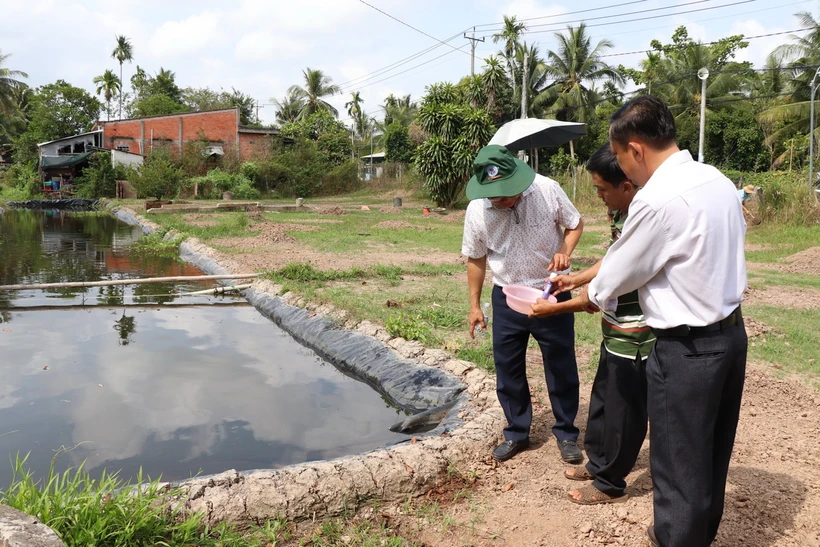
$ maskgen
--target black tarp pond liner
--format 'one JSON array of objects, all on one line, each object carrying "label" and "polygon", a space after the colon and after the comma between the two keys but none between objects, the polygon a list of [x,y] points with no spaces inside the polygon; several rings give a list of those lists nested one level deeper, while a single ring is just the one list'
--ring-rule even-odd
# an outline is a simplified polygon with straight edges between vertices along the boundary
[{"label": "black tarp pond liner", "polygon": [[[286,304],[281,298],[252,289],[245,290],[243,294],[254,307],[301,343],[312,349],[343,372],[366,382],[391,400],[393,404],[406,411],[419,412],[448,403],[466,388],[455,376],[436,368],[427,366],[399,357],[396,353],[379,341],[369,336],[342,328],[329,320],[312,314],[306,310]],[[195,252],[184,241],[180,247],[180,256],[184,260],[211,274],[225,274],[230,273],[215,260]]]},{"label": "black tarp pond liner", "polygon": [[[300,308],[286,304],[283,299],[252,288],[242,292],[248,301],[261,313],[304,345],[312,349],[342,372],[368,384],[399,408],[413,414],[431,410],[432,418],[437,418],[436,407],[449,407],[443,420],[427,434],[433,435],[456,428],[462,421],[457,416],[464,409],[469,398],[464,391],[466,386],[455,376],[437,368],[424,365],[403,358],[379,341],[369,336],[342,328],[331,321]],[[196,251],[184,241],[180,246],[180,258],[209,274],[215,275],[231,273],[214,259]],[[141,217],[128,210],[116,209],[112,213],[123,222],[142,227],[144,233],[153,233],[153,228]]]},{"label": "black tarp pond liner", "polygon": [[99,206],[100,202],[96,200],[81,198],[68,198],[66,199],[44,200],[30,200],[19,202],[7,202],[8,208],[25,209],[52,210],[69,210],[82,211],[94,209]]}]

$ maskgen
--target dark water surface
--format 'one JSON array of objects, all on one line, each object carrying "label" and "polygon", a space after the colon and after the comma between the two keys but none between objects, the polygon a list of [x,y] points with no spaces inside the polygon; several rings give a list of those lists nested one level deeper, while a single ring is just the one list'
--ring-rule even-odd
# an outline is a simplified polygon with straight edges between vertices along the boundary
[{"label": "dark water surface", "polygon": [[[85,464],[94,475],[104,468],[132,478],[140,467],[151,476],[174,480],[202,473],[267,468],[361,452],[399,438],[388,430],[399,414],[368,386],[344,375],[236,297],[175,296],[171,294],[212,287],[208,285],[175,286],[150,284],[136,286],[44,291],[0,292],[0,490],[10,482],[11,468],[6,459],[30,452],[28,466],[41,477],[58,449],[75,447],[57,458],[57,469]],[[198,269],[169,259],[128,257],[128,246],[139,238],[142,232],[105,214],[10,211],[0,215],[0,284],[53,282],[153,276],[202,274]]]}]

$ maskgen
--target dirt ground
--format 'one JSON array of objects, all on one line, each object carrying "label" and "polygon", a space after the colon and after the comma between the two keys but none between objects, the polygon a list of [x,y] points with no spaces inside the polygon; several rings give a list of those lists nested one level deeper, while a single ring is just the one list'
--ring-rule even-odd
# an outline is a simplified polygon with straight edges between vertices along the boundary
[{"label": "dirt ground", "polygon": [[816,246],[790,256],[786,260],[787,264],[781,266],[782,271],[790,273],[797,273],[813,275],[820,275],[820,246]]},{"label": "dirt ground", "polygon": [[[400,506],[383,509],[380,516],[403,536],[429,546],[448,547],[497,545],[512,546],[553,546],[646,545],[645,529],[652,521],[652,486],[649,468],[649,444],[646,440],[637,464],[627,480],[630,498],[626,503],[585,508],[566,501],[567,491],[579,485],[562,477],[565,468],[550,431],[552,417],[540,365],[540,354],[528,355],[534,407],[534,422],[531,448],[503,464],[495,464],[489,454],[482,455],[458,471],[474,483],[453,502],[453,491],[430,497],[439,504],[437,512]],[[726,547],[820,547],[820,478],[815,471],[820,464],[820,394],[796,380],[777,379],[768,369],[753,364],[749,366],[736,444],[728,481],[725,515],[715,546]],[[583,381],[581,408],[577,421],[583,433],[591,384]]]},{"label": "dirt ground", "polygon": [[[553,420],[538,352],[528,354],[530,384],[534,403],[534,417],[530,448],[505,464],[495,464],[489,453],[475,455],[454,469],[452,483],[433,491],[428,497],[405,504],[366,509],[357,517],[386,524],[403,537],[429,547],[496,546],[554,546],[647,545],[645,531],[652,520],[652,485],[649,467],[649,442],[645,443],[637,463],[627,480],[630,498],[626,503],[591,507],[578,506],[567,501],[567,491],[579,485],[562,477],[567,466],[562,462],[550,430]],[[779,378],[771,367],[750,362],[734,454],[729,475],[723,522],[715,545],[721,547],[820,547],[820,402],[820,393],[797,378]],[[308,262],[321,269],[382,264],[417,264],[418,254],[391,252],[366,253],[359,256],[332,255],[308,250],[284,231],[300,226],[307,230],[319,228],[300,222],[286,225],[268,222],[253,227],[260,232],[255,238],[212,240],[210,245],[227,249],[227,258],[252,270],[282,267],[293,262]],[[795,308],[820,306],[820,290],[773,287],[748,291],[747,302]],[[803,273],[820,273],[820,246],[792,256],[781,269]],[[585,431],[591,381],[582,374],[581,405],[576,424]],[[770,326],[749,319],[746,326],[750,337],[778,334]],[[441,253],[425,258],[425,262],[465,264],[461,255]],[[389,221],[389,228],[424,228],[401,221]],[[587,349],[578,353],[579,366],[585,366],[592,357]],[[455,213],[443,216],[446,221],[461,222],[464,214]],[[319,218],[309,224],[329,221]]]}]

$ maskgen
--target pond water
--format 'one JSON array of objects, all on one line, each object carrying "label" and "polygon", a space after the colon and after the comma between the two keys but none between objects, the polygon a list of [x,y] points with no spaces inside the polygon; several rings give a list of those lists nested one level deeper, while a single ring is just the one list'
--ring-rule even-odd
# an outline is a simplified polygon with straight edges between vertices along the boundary
[{"label": "pond water", "polygon": [[[214,285],[145,285],[45,291],[0,291],[0,456],[29,455],[27,466],[41,477],[59,450],[55,465],[58,471],[84,463],[93,476],[104,468],[132,479],[141,467],[147,475],[173,480],[224,471],[268,468],[361,452],[401,438],[387,430],[400,414],[367,385],[346,376],[273,324],[239,297],[174,296]],[[141,236],[141,231],[104,214],[6,210],[0,217],[0,284],[29,283],[198,274],[203,272],[169,258],[135,257],[127,247]],[[0,460],[0,490],[11,480],[11,465]]]}]

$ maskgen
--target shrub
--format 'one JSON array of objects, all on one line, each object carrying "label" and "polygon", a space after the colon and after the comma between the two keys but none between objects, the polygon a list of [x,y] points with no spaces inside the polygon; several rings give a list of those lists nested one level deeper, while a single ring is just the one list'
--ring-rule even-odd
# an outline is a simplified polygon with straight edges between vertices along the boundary
[{"label": "shrub", "polygon": [[162,198],[175,197],[180,189],[183,177],[183,171],[171,159],[167,151],[158,149],[146,157],[144,163],[141,167],[131,170],[129,179],[136,191],[139,198],[155,197]]},{"label": "shrub", "polygon": [[[220,199],[223,192],[231,192],[240,199],[255,199],[259,197],[259,192],[255,189],[247,178],[240,174],[227,172],[218,167],[211,169],[205,176],[193,178],[186,184],[197,183],[199,186],[199,196],[205,198],[216,199]],[[242,197],[238,194],[241,194],[249,197]]]},{"label": "shrub", "polygon": [[252,186],[250,180],[244,179],[232,188],[234,198],[242,200],[255,200],[260,198],[260,194],[259,190]]},{"label": "shrub", "polygon": [[801,172],[770,171],[768,172],[747,174],[745,178],[745,184],[751,184],[762,189],[762,197],[759,210],[762,218],[767,221],[771,221],[794,224],[812,224],[820,221],[820,207],[815,192],[809,189],[807,178],[807,173]]},{"label": "shrub", "polygon": [[21,163],[13,165],[6,170],[3,176],[3,183],[0,187],[0,193],[4,199],[11,201],[23,201],[31,198],[42,191],[37,172],[36,164],[32,163]]},{"label": "shrub", "polygon": [[361,186],[361,182],[358,177],[358,166],[356,162],[348,161],[330,171],[330,172],[321,177],[321,193],[327,195],[346,193],[357,190]]},{"label": "shrub", "polygon": [[249,180],[255,187],[260,188],[261,165],[255,161],[248,161],[241,164],[239,171],[241,175]]},{"label": "shrub", "polygon": [[116,180],[126,179],[127,170],[123,165],[112,166],[111,156],[109,152],[97,152],[89,159],[89,166],[84,169],[81,175],[74,182],[78,196],[93,199],[104,197],[114,197],[116,193]]}]

